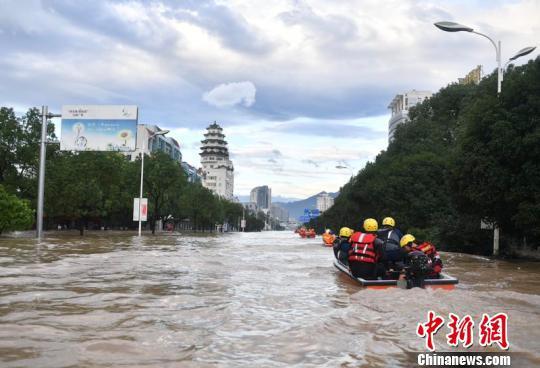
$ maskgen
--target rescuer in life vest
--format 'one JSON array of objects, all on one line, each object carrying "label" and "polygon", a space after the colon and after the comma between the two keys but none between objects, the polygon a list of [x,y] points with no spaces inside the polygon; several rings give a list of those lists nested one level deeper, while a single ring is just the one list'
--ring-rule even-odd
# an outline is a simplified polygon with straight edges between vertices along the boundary
[{"label": "rescuer in life vest", "polygon": [[324,244],[328,246],[332,246],[334,241],[336,240],[336,236],[334,234],[330,229],[326,229],[325,233],[322,235],[323,241]]},{"label": "rescuer in life vest", "polygon": [[350,238],[354,231],[347,227],[342,227],[339,232],[339,236],[334,240],[333,247],[334,254],[337,259],[342,263],[346,265],[348,264],[348,257],[351,246],[350,242]]},{"label": "rescuer in life vest", "polygon": [[438,279],[443,268],[443,264],[441,259],[434,245],[429,242],[426,241],[422,242],[418,242],[421,244],[416,245],[414,249],[421,251],[429,257],[431,264],[432,272],[428,276],[428,278],[433,279]]},{"label": "rescuer in life vest", "polygon": [[405,261],[405,265],[400,276],[400,280],[398,283],[406,279],[406,288],[420,287],[424,288],[424,281],[432,271],[432,266],[431,261],[425,253],[417,249],[416,250],[415,237],[410,234],[405,234],[400,241],[400,245],[406,254]]},{"label": "rescuer in life vest", "polygon": [[398,265],[403,263],[404,254],[400,246],[400,241],[403,235],[399,229],[395,227],[395,220],[391,217],[385,217],[382,222],[382,229],[377,230],[377,237],[384,241],[385,264],[384,265],[387,270],[394,270],[399,268]]},{"label": "rescuer in life vest", "polygon": [[422,242],[416,240],[414,236],[410,234],[407,234],[401,238],[400,244],[406,253],[409,254],[413,251],[418,251],[423,253],[428,258],[428,262],[430,267],[430,271],[427,275],[427,278],[431,279],[435,279],[439,278],[443,267],[442,261],[435,247],[432,243],[426,241]]},{"label": "rescuer in life vest", "polygon": [[363,226],[365,232],[355,232],[350,239],[351,247],[348,258],[350,270],[354,277],[366,279],[377,279],[378,276],[384,276],[384,268],[380,262],[384,260],[384,242],[377,238],[378,223],[374,218],[369,218],[364,221]]}]

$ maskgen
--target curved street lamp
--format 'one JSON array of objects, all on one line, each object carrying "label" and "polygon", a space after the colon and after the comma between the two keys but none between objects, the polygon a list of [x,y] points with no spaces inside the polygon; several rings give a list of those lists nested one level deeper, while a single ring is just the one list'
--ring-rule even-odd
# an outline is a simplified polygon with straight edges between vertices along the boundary
[{"label": "curved street lamp", "polygon": [[[440,29],[447,32],[458,32],[463,31],[477,34],[488,39],[492,43],[494,47],[496,52],[497,70],[497,93],[500,94],[501,90],[501,85],[503,78],[503,68],[501,68],[501,41],[496,42],[488,36],[482,33],[476,31],[472,28],[458,23],[446,21],[442,21],[434,23],[435,26]],[[526,47],[516,53],[505,65],[505,68],[509,62],[514,60],[520,57],[528,54],[535,50],[536,47]]]},{"label": "curved street lamp", "polygon": [[141,212],[142,199],[143,187],[144,165],[144,158],[145,154],[144,152],[146,148],[145,143],[156,136],[161,135],[169,134],[169,130],[161,130],[156,132],[155,132],[148,137],[148,139],[142,139],[142,148],[140,152],[141,158],[141,164],[140,187],[140,192],[139,201],[138,216],[139,222],[138,231],[138,235],[140,238],[142,229]]}]

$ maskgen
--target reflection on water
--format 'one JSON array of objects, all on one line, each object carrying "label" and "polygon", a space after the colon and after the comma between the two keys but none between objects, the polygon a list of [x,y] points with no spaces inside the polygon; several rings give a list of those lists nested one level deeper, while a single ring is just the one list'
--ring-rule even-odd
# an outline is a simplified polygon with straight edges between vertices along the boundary
[{"label": "reflection on water", "polygon": [[[0,367],[128,366],[133,367],[203,367],[366,366],[410,366],[416,356],[406,353],[423,350],[424,342],[415,335],[416,324],[424,321],[428,310],[432,309],[441,314],[471,315],[478,322],[483,314],[508,313],[511,351],[524,352],[521,366],[539,365],[540,263],[496,261],[462,254],[443,254],[447,272],[461,279],[457,290],[363,290],[332,267],[332,250],[321,246],[321,239],[302,239],[289,232],[268,232],[255,234],[235,234],[192,236],[180,234],[138,238],[123,234],[78,236],[50,236],[37,247],[35,240],[26,238],[0,238]],[[440,350],[447,350],[444,333],[438,333],[435,343]]]}]

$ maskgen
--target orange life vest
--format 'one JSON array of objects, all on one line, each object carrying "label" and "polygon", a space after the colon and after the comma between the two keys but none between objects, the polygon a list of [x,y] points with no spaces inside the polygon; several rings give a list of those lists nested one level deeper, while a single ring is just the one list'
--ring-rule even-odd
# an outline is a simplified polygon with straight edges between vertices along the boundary
[{"label": "orange life vest", "polygon": [[370,263],[376,263],[378,258],[375,249],[374,243],[376,236],[372,234],[357,232],[352,235],[350,239],[351,244],[351,248],[349,251],[349,256],[347,260],[352,261]]},{"label": "orange life vest", "polygon": [[327,233],[326,233],[322,235],[323,241],[326,245],[332,245],[334,240],[335,240],[335,236],[331,234]]},{"label": "orange life vest", "polygon": [[429,256],[433,256],[437,253],[435,248],[434,245],[429,242],[424,242],[419,245],[416,246],[415,249],[421,251],[427,255]]}]

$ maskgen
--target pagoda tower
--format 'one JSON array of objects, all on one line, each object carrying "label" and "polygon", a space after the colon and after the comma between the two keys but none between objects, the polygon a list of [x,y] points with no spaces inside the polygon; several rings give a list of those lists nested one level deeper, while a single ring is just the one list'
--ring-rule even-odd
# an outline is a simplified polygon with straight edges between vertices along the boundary
[{"label": "pagoda tower", "polygon": [[232,161],[229,158],[229,153],[223,130],[220,125],[215,122],[207,127],[207,131],[204,135],[205,139],[201,141],[202,145],[200,154],[201,158],[202,172],[202,185],[222,197],[231,200],[233,199],[234,185],[234,169]]}]

